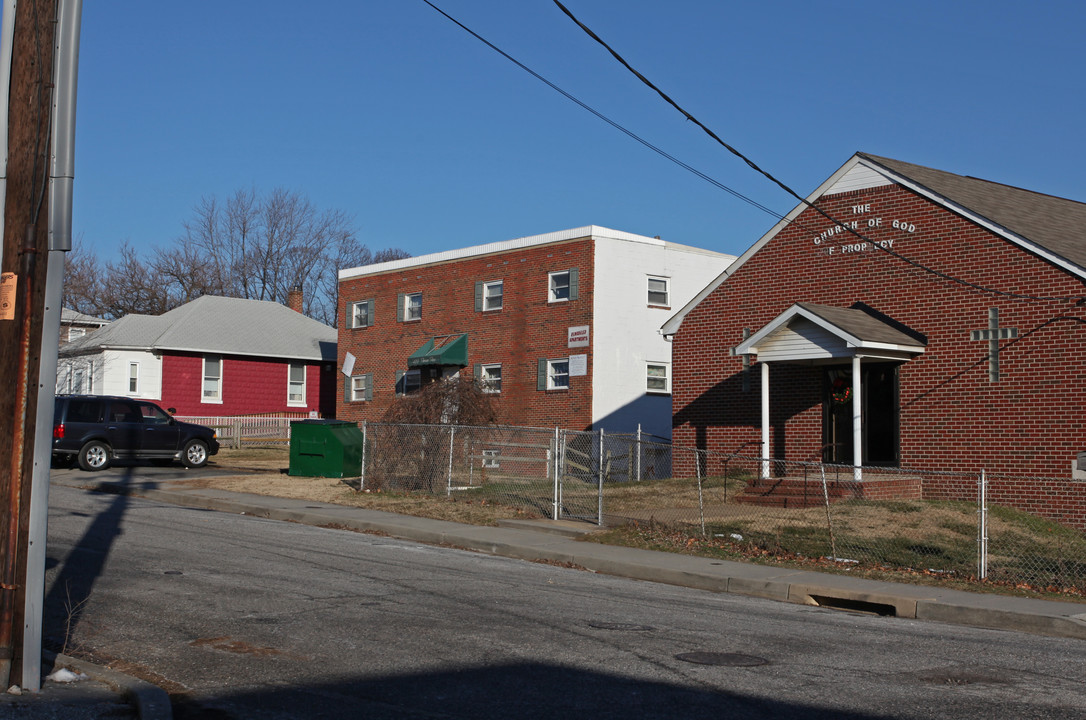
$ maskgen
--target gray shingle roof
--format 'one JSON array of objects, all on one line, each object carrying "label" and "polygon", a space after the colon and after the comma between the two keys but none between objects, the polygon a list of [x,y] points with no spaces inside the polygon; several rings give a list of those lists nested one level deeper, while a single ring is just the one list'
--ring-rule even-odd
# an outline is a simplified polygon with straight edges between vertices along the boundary
[{"label": "gray shingle roof", "polygon": [[866,342],[892,344],[906,346],[923,346],[924,344],[906,333],[895,328],[883,321],[860,309],[831,306],[807,302],[801,302],[796,304],[825,320],[836,327]]},{"label": "gray shingle roof", "polygon": [[1086,270],[1086,203],[1078,202],[967,176],[960,175],[865,153],[856,153],[861,157],[905,177],[956,204],[973,211],[1017,235],[1027,239]]},{"label": "gray shingle roof", "polygon": [[328,361],[335,361],[337,336],[336,330],[275,302],[208,296],[203,296],[160,316],[128,315],[62,348],[59,354],[66,356],[119,348],[178,351]]}]

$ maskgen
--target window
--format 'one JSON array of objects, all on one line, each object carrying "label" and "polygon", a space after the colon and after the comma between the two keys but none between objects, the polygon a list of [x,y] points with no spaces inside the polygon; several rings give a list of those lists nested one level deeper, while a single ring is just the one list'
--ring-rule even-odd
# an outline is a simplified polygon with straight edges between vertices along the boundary
[{"label": "window", "polygon": [[129,362],[128,385],[128,393],[135,394],[139,392],[139,362]]},{"label": "window", "polygon": [[569,388],[569,358],[556,359],[540,360],[537,381],[537,390],[564,390]]},{"label": "window", "polygon": [[648,290],[647,299],[649,305],[658,306],[670,306],[669,289],[669,278],[655,277],[648,277]]},{"label": "window", "polygon": [[501,364],[484,364],[476,366],[475,376],[482,387],[484,392],[491,393],[501,393],[502,372],[502,368]]},{"label": "window", "polygon": [[70,379],[70,386],[69,391],[73,394],[84,394],[85,372],[83,368],[73,369]]},{"label": "window", "polygon": [[203,364],[203,379],[202,402],[222,402],[222,357],[209,355],[204,357]]},{"label": "window", "polygon": [[349,402],[359,402],[372,400],[372,373],[355,375],[348,378],[348,386],[346,400]]},{"label": "window", "polygon": [[397,372],[396,394],[400,396],[406,395],[418,390],[421,386],[421,371],[417,369],[412,370]]},{"label": "window", "polygon": [[485,449],[482,451],[483,463],[483,468],[500,468],[500,449]]},{"label": "window", "polygon": [[374,323],[374,308],[375,300],[368,300],[350,303],[348,305],[348,328],[352,329],[372,326]]},{"label": "window", "polygon": [[579,274],[577,269],[566,270],[548,273],[548,303],[563,302],[577,299],[579,292]]},{"label": "window", "polygon": [[417,321],[421,320],[422,310],[422,293],[411,293],[409,294],[400,294],[398,298],[398,321],[403,322]]},{"label": "window", "polygon": [[476,311],[487,311],[498,310],[503,307],[503,282],[502,280],[488,282],[480,281],[476,283],[475,294],[475,301]]},{"label": "window", "polygon": [[670,393],[670,387],[669,364],[663,363],[647,363],[646,368],[646,391],[650,393]]},{"label": "window", "polygon": [[290,363],[288,371],[288,405],[303,406],[306,404],[306,367],[304,363]]},{"label": "window", "polygon": [[72,341],[82,337],[86,334],[86,329],[77,327],[68,327],[68,340]]}]

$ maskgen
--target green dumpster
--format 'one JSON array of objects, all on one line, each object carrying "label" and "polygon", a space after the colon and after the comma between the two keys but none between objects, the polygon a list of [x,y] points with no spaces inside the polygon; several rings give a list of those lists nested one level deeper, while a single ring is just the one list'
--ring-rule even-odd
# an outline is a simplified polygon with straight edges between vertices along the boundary
[{"label": "green dumpster", "polygon": [[289,476],[327,477],[360,477],[363,458],[364,436],[357,424],[344,421],[310,419],[291,422]]}]

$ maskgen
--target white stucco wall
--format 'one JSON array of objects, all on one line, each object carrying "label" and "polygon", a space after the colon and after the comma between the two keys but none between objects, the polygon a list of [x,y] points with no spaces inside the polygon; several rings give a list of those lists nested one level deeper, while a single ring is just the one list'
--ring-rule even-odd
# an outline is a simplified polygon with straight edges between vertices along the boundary
[{"label": "white stucco wall", "polygon": [[[670,379],[671,345],[659,332],[661,325],[731,263],[734,256],[647,238],[632,240],[627,237],[620,239],[597,237],[595,244],[592,343],[593,353],[593,427],[616,432],[633,432],[641,425],[642,431],[667,438],[671,437],[671,396],[646,392],[647,363],[667,363]],[[647,282],[650,277],[669,279],[670,298],[667,307],[649,307]]]},{"label": "white stucco wall", "polygon": [[[56,393],[76,392],[80,389],[74,386],[73,380],[80,370],[87,379],[80,394],[94,394],[128,396],[154,400],[161,400],[162,376],[162,358],[149,351],[107,350],[97,354],[58,359],[58,367]],[[129,392],[129,371],[131,362],[138,364],[138,376],[137,393]]]}]

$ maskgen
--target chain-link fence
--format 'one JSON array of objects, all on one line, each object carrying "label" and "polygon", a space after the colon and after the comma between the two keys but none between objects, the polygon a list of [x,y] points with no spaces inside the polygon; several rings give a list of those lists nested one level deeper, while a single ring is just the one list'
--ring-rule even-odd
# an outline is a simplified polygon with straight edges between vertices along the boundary
[{"label": "chain-link fence", "polygon": [[531,428],[400,425],[364,423],[366,451],[361,488],[438,494],[517,507],[537,517],[579,520],[609,526],[633,523],[694,539],[736,559],[774,556],[852,567],[906,571],[943,577],[980,578],[1050,587],[1086,589],[1086,533],[1000,504],[1027,483],[1039,487],[1066,488],[1070,480],[997,476],[775,460],[678,447],[646,435]]}]

